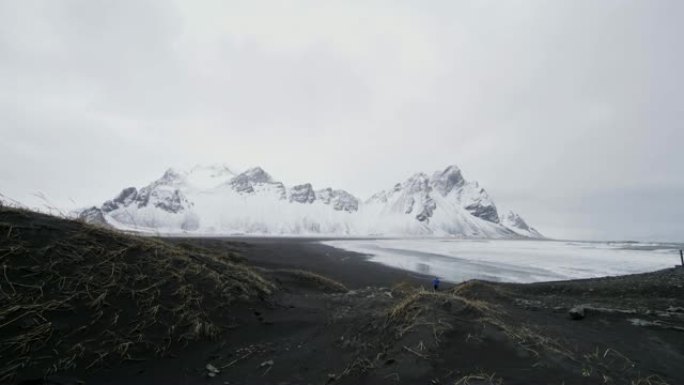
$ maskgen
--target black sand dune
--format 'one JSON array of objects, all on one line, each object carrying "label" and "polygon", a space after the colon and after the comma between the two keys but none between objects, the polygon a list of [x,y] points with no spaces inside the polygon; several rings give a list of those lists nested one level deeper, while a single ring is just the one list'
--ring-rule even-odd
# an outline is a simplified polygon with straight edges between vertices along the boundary
[{"label": "black sand dune", "polygon": [[[49,384],[581,384],[684,384],[684,273],[677,269],[624,277],[521,285],[469,281],[435,293],[426,289],[429,278],[366,262],[362,256],[322,246],[307,240],[152,239],[135,237],[25,211],[0,208],[0,383]],[[568,310],[579,305],[577,320],[571,320]]]}]

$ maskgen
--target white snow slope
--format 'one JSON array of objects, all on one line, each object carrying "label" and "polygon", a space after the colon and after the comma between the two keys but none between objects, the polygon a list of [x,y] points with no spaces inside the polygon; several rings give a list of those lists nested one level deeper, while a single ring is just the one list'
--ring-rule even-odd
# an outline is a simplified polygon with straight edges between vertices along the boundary
[{"label": "white snow slope", "polygon": [[457,166],[450,166],[431,175],[418,173],[388,190],[379,192],[364,202],[343,190],[328,188],[316,190],[309,184],[287,187],[257,166],[239,174],[224,166],[197,166],[187,171],[168,169],[161,178],[140,189],[130,187],[123,190],[118,196],[99,207],[92,207],[79,213],[80,217],[90,222],[106,224],[123,229],[171,234],[182,233],[193,233],[205,235],[309,235],[362,236],[444,236],[468,238],[542,238],[541,234],[531,227],[517,214],[510,212],[500,215],[494,203],[485,190],[475,182],[466,182]]}]

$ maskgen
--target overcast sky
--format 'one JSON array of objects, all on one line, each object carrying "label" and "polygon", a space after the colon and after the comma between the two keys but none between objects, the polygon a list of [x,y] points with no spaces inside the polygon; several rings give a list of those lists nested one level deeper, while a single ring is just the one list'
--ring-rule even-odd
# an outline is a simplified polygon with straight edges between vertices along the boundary
[{"label": "overcast sky", "polygon": [[225,163],[239,170],[258,164],[286,184],[310,182],[316,187],[340,187],[364,198],[415,173],[459,164],[467,179],[480,181],[500,207],[514,209],[546,235],[560,238],[666,240],[684,240],[684,1],[630,1],[268,1],[0,1],[0,193],[33,204],[39,191],[61,208],[99,204],[127,186],[142,186],[159,177],[168,166],[187,167],[200,163]]}]

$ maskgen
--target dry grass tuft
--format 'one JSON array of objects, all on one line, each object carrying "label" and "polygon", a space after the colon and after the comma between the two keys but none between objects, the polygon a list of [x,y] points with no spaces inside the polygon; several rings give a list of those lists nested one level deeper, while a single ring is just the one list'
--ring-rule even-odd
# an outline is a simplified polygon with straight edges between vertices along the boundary
[{"label": "dry grass tuft", "polygon": [[[494,295],[500,298],[505,295],[489,284],[477,281],[470,281],[444,292],[436,292],[423,289],[416,289],[408,294],[387,311],[387,325],[394,328],[396,336],[401,338],[410,331],[414,331],[418,328],[426,326],[431,327],[435,342],[439,345],[440,337],[444,331],[448,330],[451,322],[456,321],[477,322],[499,329],[513,343],[537,357],[541,357],[543,352],[559,356],[577,362],[571,350],[558,341],[548,336],[533,326],[522,324],[511,319],[502,307],[481,298],[489,298]],[[462,384],[473,383],[478,378],[465,376]]]},{"label": "dry grass tuft", "polygon": [[518,325],[507,321],[502,318],[488,317],[481,320],[499,329],[512,341],[520,347],[537,357],[541,357],[540,351],[556,354],[572,361],[577,361],[571,350],[562,344],[557,340],[547,336],[532,326],[522,325]]},{"label": "dry grass tuft", "polygon": [[630,382],[630,385],[670,385],[669,383],[663,380],[663,379],[656,375],[652,375],[647,377],[635,379]]},{"label": "dry grass tuft", "polygon": [[464,297],[472,298],[476,297],[482,299],[490,300],[503,299],[509,297],[510,295],[506,290],[499,285],[494,285],[486,281],[472,280],[467,281],[457,285],[448,292]]},{"label": "dry grass tuft", "polygon": [[502,385],[504,381],[500,378],[496,377],[495,373],[490,374],[483,372],[478,372],[480,373],[469,374],[458,379],[453,385]]},{"label": "dry grass tuft", "polygon": [[221,321],[228,314],[232,303],[269,294],[274,287],[233,255],[219,255],[202,249],[177,246],[156,239],[135,237],[111,230],[12,208],[0,207],[0,356],[13,358],[0,360],[0,384],[9,381],[18,373],[47,374],[80,368],[94,368],[114,359],[138,359],[153,355],[165,355],[173,348],[201,338],[215,338],[222,332]]},{"label": "dry grass tuft", "polygon": [[402,300],[389,309],[387,314],[390,321],[398,321],[402,322],[411,321],[427,311],[437,307],[452,309],[456,306],[460,312],[472,312],[481,315],[498,312],[494,306],[483,301],[470,299],[448,292],[439,292],[429,291],[422,288],[418,288],[404,297]]},{"label": "dry grass tuft", "polygon": [[447,292],[440,292],[428,291],[422,288],[418,288],[408,292],[406,296],[386,311],[385,328],[390,331],[398,338],[402,338],[410,332],[423,331],[436,347],[440,344],[443,334],[452,328],[452,320],[467,319],[475,320],[480,319],[489,314],[497,314],[498,310],[493,306],[484,302],[463,297]]},{"label": "dry grass tuft", "polygon": [[282,275],[286,275],[294,279],[322,290],[329,293],[345,293],[349,291],[347,287],[339,282],[329,278],[309,271],[294,269],[279,269],[275,271]]},{"label": "dry grass tuft", "polygon": [[392,286],[391,289],[392,293],[398,295],[406,295],[414,292],[420,287],[413,284],[411,283],[406,281],[402,281]]}]

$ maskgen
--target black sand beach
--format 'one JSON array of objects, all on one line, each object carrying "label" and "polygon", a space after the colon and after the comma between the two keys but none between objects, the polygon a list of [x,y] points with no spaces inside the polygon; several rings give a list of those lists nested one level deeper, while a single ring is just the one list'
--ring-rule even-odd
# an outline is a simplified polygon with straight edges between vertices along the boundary
[{"label": "black sand beach", "polygon": [[19,384],[539,384],[684,384],[684,271],[677,269],[621,277],[523,285],[471,281],[445,288],[437,294],[429,289],[430,278],[367,262],[363,256],[300,239],[138,238],[74,222],[18,210],[0,208],[0,254],[3,270],[0,312],[0,383]]},{"label": "black sand beach", "polygon": [[239,242],[241,255],[252,265],[268,269],[284,269],[295,268],[312,271],[338,281],[342,283],[351,289],[356,289],[371,286],[383,286],[388,287],[403,282],[419,285],[429,288],[433,277],[394,268],[367,261],[364,255],[339,249],[321,244],[322,238],[258,238],[171,238],[170,242],[188,242],[210,248],[222,248]]}]

